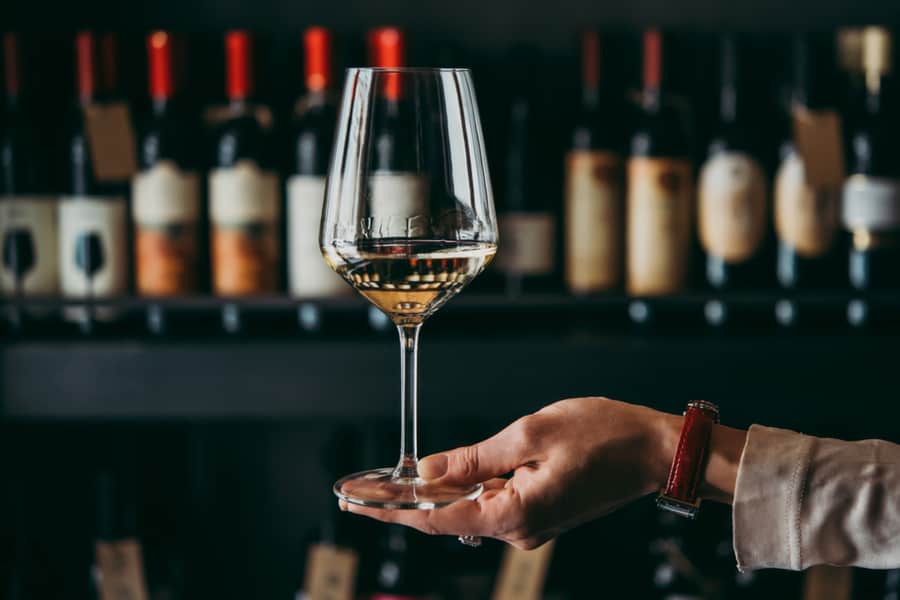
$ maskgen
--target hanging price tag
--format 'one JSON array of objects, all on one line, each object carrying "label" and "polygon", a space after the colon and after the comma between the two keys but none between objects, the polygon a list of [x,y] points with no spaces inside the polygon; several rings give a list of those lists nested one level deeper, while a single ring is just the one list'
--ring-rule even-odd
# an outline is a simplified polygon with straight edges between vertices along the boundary
[{"label": "hanging price tag", "polygon": [[120,182],[130,180],[137,170],[135,138],[129,107],[124,101],[105,104],[94,104],[84,108],[84,115],[91,159],[96,179],[101,182]]},{"label": "hanging price tag", "polygon": [[311,547],[308,554],[304,588],[310,600],[353,600],[358,561],[358,556],[354,550],[323,544],[318,544]]},{"label": "hanging price tag", "polygon": [[141,546],[137,540],[128,539],[115,542],[97,542],[95,550],[96,554],[96,562],[100,572],[99,589],[100,600],[150,600],[145,578]]},{"label": "hanging price tag", "polygon": [[807,184],[815,190],[840,187],[844,183],[845,173],[841,124],[840,117],[835,111],[827,110],[815,111],[800,107],[793,111],[794,142],[803,162]]},{"label": "hanging price tag", "polygon": [[534,550],[528,551],[520,550],[511,546],[506,549],[491,600],[540,600],[547,572],[552,555],[554,542],[552,541]]},{"label": "hanging price tag", "polygon": [[851,568],[822,565],[813,567],[807,570],[804,581],[804,600],[852,600],[852,580],[853,572]]}]

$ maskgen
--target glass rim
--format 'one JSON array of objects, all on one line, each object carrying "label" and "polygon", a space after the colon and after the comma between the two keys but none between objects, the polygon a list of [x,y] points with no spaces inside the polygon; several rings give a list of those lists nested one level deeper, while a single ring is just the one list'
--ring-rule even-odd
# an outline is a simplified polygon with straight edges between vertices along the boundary
[{"label": "glass rim", "polygon": [[471,73],[471,69],[467,67],[349,67],[345,69],[348,74],[365,72],[380,73],[416,74],[453,73]]}]

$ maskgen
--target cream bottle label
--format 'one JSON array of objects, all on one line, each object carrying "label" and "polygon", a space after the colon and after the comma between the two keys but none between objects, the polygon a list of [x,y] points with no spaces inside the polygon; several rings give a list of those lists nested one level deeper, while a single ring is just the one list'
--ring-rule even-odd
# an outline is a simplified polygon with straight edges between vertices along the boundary
[{"label": "cream bottle label", "polygon": [[733,152],[728,152],[715,156],[706,162],[700,172],[698,186],[698,215],[699,237],[705,251],[730,263],[740,262],[751,258],[760,247],[765,236],[766,226],[766,179],[762,169],[749,155]]},{"label": "cream bottle label", "polygon": [[621,158],[609,152],[591,151],[572,151],[566,159],[565,206],[565,275],[568,288],[578,294],[604,290],[617,286],[621,280],[624,228],[623,216],[624,206],[624,170]]},{"label": "cream bottle label", "polygon": [[627,291],[633,295],[664,295],[678,292],[686,287],[692,226],[692,189],[691,164],[687,161],[674,159],[641,157],[629,159],[628,169],[626,257]]},{"label": "cream bottle label", "polygon": [[0,273],[0,292],[9,295],[20,293],[27,295],[54,295],[59,289],[58,263],[57,198],[50,196],[23,196],[0,197],[0,242],[2,246],[2,269]]},{"label": "cream bottle label", "polygon": [[161,161],[151,168],[136,175],[133,181],[133,217],[135,224],[135,245],[136,287],[139,294],[164,296],[189,293],[195,290],[198,264],[198,224],[200,209],[200,192],[198,176],[194,173],[181,171],[171,161]]},{"label": "cream bottle label", "polygon": [[782,163],[776,175],[774,194],[774,208],[775,228],[780,240],[802,256],[812,258],[825,254],[832,246],[838,229],[840,192],[835,189],[814,190],[806,182],[803,162],[796,153],[791,153]]},{"label": "cream bottle label", "polygon": [[249,295],[277,292],[278,279],[279,241],[278,223],[280,216],[278,181],[274,173],[260,169],[254,162],[245,160],[230,168],[216,169],[210,173],[209,183],[213,284],[214,292],[223,295]]},{"label": "cream bottle label", "polygon": [[507,212],[501,214],[498,221],[499,241],[496,259],[497,268],[504,273],[528,276],[550,275],[555,268],[555,241],[556,225],[552,213]]},{"label": "cream bottle label", "polygon": [[325,297],[348,293],[352,289],[325,262],[320,249],[319,234],[325,189],[325,178],[316,176],[301,176],[297,175],[290,178],[287,183],[287,199],[288,271],[290,292],[297,297]]},{"label": "cream bottle label", "polygon": [[368,187],[369,221],[366,225],[373,237],[419,237],[427,235],[430,230],[428,179],[421,175],[410,173],[375,173],[369,176]]}]

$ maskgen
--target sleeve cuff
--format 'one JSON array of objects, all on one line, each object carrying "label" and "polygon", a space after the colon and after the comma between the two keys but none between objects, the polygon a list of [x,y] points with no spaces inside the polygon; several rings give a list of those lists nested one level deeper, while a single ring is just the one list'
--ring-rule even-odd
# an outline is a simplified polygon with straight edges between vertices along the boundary
[{"label": "sleeve cuff", "polygon": [[734,549],[740,571],[767,568],[800,570],[804,561],[801,552],[801,507],[815,438],[791,431],[754,425],[749,429],[738,469],[733,506]]}]

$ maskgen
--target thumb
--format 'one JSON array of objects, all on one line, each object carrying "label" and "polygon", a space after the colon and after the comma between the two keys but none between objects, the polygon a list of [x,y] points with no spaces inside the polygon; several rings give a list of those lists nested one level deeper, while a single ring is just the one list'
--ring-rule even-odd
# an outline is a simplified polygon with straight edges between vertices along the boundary
[{"label": "thumb", "polygon": [[522,453],[523,444],[517,443],[513,426],[510,426],[489,439],[476,444],[425,457],[418,465],[420,476],[427,480],[441,479],[447,483],[466,484],[479,483],[505,474],[528,462]]}]

